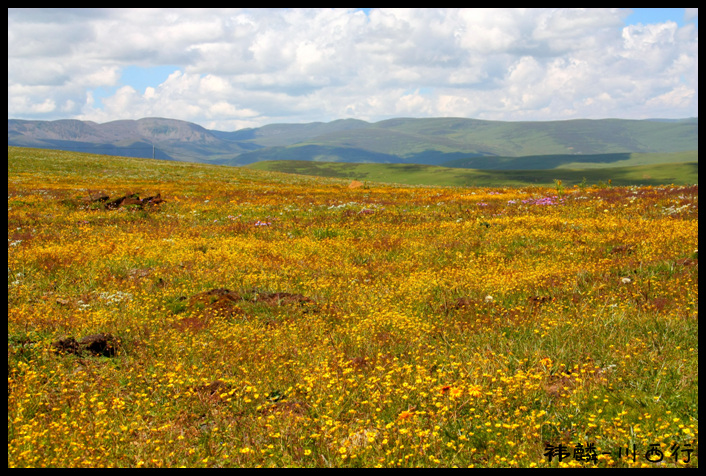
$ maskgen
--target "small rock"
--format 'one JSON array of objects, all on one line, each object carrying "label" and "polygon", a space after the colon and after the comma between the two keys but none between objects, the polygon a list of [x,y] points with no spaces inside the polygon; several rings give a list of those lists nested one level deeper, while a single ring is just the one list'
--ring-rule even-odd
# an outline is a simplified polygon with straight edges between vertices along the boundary
[{"label": "small rock", "polygon": [[112,335],[100,333],[84,337],[80,341],[76,341],[73,337],[65,337],[53,343],[52,347],[56,353],[63,354],[72,354],[80,356],[85,352],[95,356],[101,356],[110,357],[114,356],[117,349],[117,341]]},{"label": "small rock", "polygon": [[65,337],[51,344],[55,352],[62,354],[79,354],[79,346],[76,340],[72,337]]},{"label": "small rock", "polygon": [[78,343],[82,350],[86,350],[93,355],[111,357],[115,355],[117,341],[109,334],[104,334],[100,333],[100,334],[89,335],[80,340]]}]

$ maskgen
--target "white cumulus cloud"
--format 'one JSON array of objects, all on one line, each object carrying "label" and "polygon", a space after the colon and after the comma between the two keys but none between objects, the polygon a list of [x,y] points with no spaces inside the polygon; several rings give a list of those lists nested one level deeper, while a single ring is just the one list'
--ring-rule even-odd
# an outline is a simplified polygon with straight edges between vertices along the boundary
[{"label": "white cumulus cloud", "polygon": [[[626,26],[627,9],[372,9],[368,13],[354,9],[8,9],[8,118],[54,119],[71,117],[98,121],[155,116],[178,118],[215,128],[230,129],[279,122],[325,121],[347,117],[376,120],[397,116],[457,116],[504,120],[539,120],[612,117],[630,118],[698,116],[698,43],[697,10],[686,9],[683,26],[671,21]],[[173,66],[172,73],[149,85],[132,84],[124,73],[128,67],[148,68]]]}]

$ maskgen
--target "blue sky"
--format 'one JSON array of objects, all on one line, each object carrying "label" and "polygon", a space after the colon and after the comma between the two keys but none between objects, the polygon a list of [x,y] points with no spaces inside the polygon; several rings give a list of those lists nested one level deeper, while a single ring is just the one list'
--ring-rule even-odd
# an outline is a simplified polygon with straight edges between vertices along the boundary
[{"label": "blue sky", "polygon": [[692,18],[686,18],[687,15],[684,8],[632,8],[633,13],[626,17],[625,22],[626,24],[631,25],[640,23],[645,24],[661,23],[667,21],[672,21],[681,26],[688,22],[698,22],[698,17]]},{"label": "blue sky", "polygon": [[123,69],[120,81],[121,85],[129,85],[139,91],[145,91],[146,88],[151,86],[154,87],[160,84],[166,80],[170,74],[179,69],[180,65],[165,65],[145,67],[130,65]]},{"label": "blue sky", "polygon": [[140,92],[144,93],[148,87],[155,87],[162,83],[175,71],[180,70],[180,65],[172,65],[146,66],[129,65],[122,69],[120,79],[117,84],[110,86],[102,86],[92,90],[93,97],[98,103],[98,107],[102,107],[102,99],[113,96],[120,87],[129,86]]},{"label": "blue sky", "polygon": [[546,120],[613,117],[634,118],[698,116],[698,9],[640,9],[91,9],[8,9],[8,118],[45,119],[75,118],[99,122],[157,116],[181,119],[226,131],[278,122],[326,121],[350,117],[373,121],[399,116],[422,117],[457,116],[496,120]]}]

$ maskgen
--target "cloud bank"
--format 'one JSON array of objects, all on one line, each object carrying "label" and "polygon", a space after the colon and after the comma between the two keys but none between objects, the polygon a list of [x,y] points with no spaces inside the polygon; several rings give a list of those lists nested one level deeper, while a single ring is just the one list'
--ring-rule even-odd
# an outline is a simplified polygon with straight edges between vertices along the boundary
[{"label": "cloud bank", "polygon": [[[629,12],[623,9],[310,9],[261,10],[201,9],[8,9],[8,118],[44,119],[73,118],[97,121],[160,116],[187,120],[211,128],[230,130],[276,122],[326,121],[350,117],[372,121],[401,116],[426,117],[454,116],[496,120],[543,120],[616,117],[629,118],[698,116],[698,27],[693,21],[699,14],[690,9],[683,27],[674,22],[628,25],[623,21]],[[140,71],[164,73],[151,83],[133,81]]]}]

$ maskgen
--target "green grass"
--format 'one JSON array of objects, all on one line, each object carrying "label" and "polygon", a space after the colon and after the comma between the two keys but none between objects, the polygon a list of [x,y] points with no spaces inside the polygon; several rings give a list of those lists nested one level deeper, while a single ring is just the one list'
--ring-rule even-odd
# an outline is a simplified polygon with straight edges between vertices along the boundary
[{"label": "green grass", "polygon": [[526,156],[516,157],[498,157],[492,156],[456,159],[446,162],[440,165],[447,167],[492,170],[516,170],[537,169],[541,170],[556,169],[581,169],[615,167],[628,167],[642,165],[655,165],[669,163],[698,162],[698,151],[684,151],[686,152],[663,153],[622,153],[579,155],[575,154]]},{"label": "green grass", "polygon": [[342,178],[363,181],[417,185],[460,186],[521,186],[536,185],[551,186],[555,180],[562,180],[565,185],[578,185],[585,181],[589,185],[610,182],[615,185],[657,185],[666,183],[685,184],[698,183],[698,162],[643,165],[629,167],[587,168],[583,170],[556,169],[552,170],[483,170],[451,168],[417,164],[373,164],[327,163],[303,161],[265,161],[248,165],[247,168],[316,176]]}]

